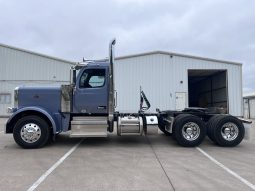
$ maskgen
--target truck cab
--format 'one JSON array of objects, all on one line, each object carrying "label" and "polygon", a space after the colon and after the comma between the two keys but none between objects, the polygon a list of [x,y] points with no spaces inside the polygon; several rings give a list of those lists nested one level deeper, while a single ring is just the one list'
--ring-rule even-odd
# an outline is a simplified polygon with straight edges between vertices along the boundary
[{"label": "truck cab", "polygon": [[107,115],[108,111],[108,103],[109,77],[108,79],[109,73],[109,63],[105,62],[100,63],[90,63],[80,69],[77,77],[76,84],[73,90],[73,96],[72,113],[77,115],[82,114],[90,114]]}]

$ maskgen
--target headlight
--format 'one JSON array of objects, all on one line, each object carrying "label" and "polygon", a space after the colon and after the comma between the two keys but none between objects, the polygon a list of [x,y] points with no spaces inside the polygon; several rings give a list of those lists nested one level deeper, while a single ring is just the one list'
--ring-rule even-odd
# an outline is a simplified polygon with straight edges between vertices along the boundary
[{"label": "headlight", "polygon": [[20,88],[16,87],[14,90],[14,107],[18,107],[18,89]]}]

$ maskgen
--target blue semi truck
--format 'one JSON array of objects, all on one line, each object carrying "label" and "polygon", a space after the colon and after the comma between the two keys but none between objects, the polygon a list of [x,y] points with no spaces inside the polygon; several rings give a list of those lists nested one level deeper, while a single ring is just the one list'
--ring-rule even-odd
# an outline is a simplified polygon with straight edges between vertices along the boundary
[{"label": "blue semi truck", "polygon": [[206,135],[214,142],[218,145],[232,147],[238,145],[243,139],[245,134],[244,121],[233,116],[219,113],[205,108],[187,108],[182,111],[160,111],[158,108],[155,113],[147,113],[146,110],[151,106],[144,92],[140,90],[140,110],[136,113],[120,113],[115,111],[116,99],[117,99],[114,88],[114,78],[113,74],[114,66],[114,50],[115,40],[111,40],[109,48],[109,60],[105,61],[89,61],[77,64],[71,68],[71,73],[72,77],[69,85],[63,85],[56,87],[17,87],[14,91],[15,103],[13,108],[8,108],[8,111],[12,114],[6,124],[6,133],[12,133],[15,141],[19,145],[24,148],[37,148],[42,147],[48,142],[54,139],[56,135],[62,132],[70,132],[70,137],[105,137],[116,128],[117,135],[121,136],[128,135],[145,135],[149,126],[148,119],[154,119],[161,131],[168,135],[172,135],[179,144],[183,146],[190,147],[198,146],[204,139]]}]

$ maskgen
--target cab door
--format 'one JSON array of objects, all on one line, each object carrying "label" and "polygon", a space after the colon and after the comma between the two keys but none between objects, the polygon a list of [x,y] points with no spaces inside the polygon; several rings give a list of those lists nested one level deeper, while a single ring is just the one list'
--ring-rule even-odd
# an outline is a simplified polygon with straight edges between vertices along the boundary
[{"label": "cab door", "polygon": [[106,68],[87,68],[79,75],[78,76],[76,84],[76,89],[74,90],[73,105],[73,112],[76,113],[97,114],[106,114],[107,112],[107,100],[108,93],[107,80],[106,75],[107,77],[107,72]]}]

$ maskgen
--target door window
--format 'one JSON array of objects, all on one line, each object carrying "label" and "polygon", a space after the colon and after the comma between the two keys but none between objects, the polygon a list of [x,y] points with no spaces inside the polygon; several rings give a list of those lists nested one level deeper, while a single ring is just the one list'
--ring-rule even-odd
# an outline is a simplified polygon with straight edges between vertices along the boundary
[{"label": "door window", "polygon": [[82,88],[94,88],[103,87],[105,83],[105,69],[88,69],[84,71],[80,79],[79,87]]}]

